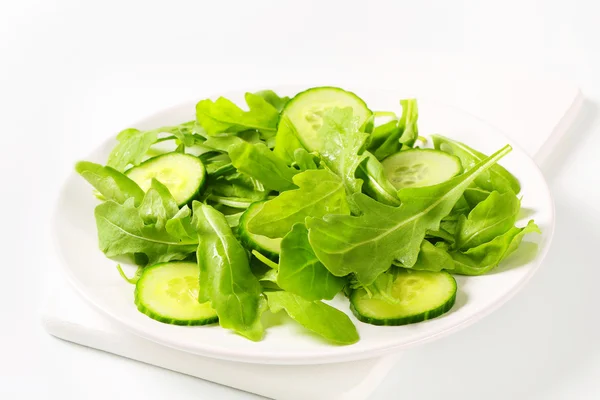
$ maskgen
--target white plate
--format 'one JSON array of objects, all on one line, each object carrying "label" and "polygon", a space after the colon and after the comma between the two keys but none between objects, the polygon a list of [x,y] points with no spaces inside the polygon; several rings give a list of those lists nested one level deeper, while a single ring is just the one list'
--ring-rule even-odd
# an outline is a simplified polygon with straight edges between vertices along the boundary
[{"label": "white plate", "polygon": [[[515,149],[500,162],[518,177],[522,186],[523,218],[518,222],[523,226],[528,219],[535,219],[542,231],[542,235],[528,235],[520,248],[491,274],[478,277],[457,277],[459,288],[456,305],[450,312],[436,319],[416,324],[397,327],[378,327],[359,322],[349,313],[347,300],[340,296],[331,303],[350,315],[358,328],[361,340],[352,346],[335,346],[323,341],[288,319],[264,315],[268,330],[263,341],[254,343],[217,326],[201,327],[181,327],[159,323],[138,312],[133,302],[133,286],[125,282],[116,271],[116,262],[105,257],[98,249],[93,209],[98,204],[88,184],[73,171],[63,186],[56,208],[54,227],[57,250],[69,279],[81,295],[99,310],[134,333],[161,344],[199,355],[235,361],[266,364],[315,364],[348,361],[373,357],[404,349],[440,338],[463,328],[487,315],[511,298],[534,274],[548,251],[554,228],[554,207],[548,188],[541,173],[533,161],[511,141],[483,121],[459,109],[426,99],[419,99],[419,129],[421,135],[440,133],[464,142],[488,155],[509,142]],[[195,103],[187,103],[152,115],[131,125],[142,130],[194,119]],[[399,110],[399,99],[403,94],[386,90],[356,90],[373,110]],[[104,163],[116,140],[112,138],[83,159]],[[281,94],[291,95],[305,88],[297,87],[274,88]],[[243,92],[223,94],[239,104],[243,104]]]}]

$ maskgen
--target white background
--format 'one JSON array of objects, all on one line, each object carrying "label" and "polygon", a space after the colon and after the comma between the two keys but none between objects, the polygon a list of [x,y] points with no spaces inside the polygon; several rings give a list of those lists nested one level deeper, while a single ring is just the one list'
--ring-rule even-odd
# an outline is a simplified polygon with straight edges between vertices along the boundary
[{"label": "white background", "polygon": [[[156,1],[6,0],[0,2],[0,145],[2,223],[0,229],[3,258],[0,266],[0,399],[18,399],[34,395],[41,399],[172,398],[182,399],[251,398],[248,394],[60,341],[44,334],[38,312],[57,269],[44,258],[48,243],[48,220],[56,188],[73,165],[99,142],[146,114],[181,101],[229,89],[289,83],[330,83],[350,81],[360,85],[411,80],[401,72],[407,64],[435,68],[444,76],[467,75],[488,77],[507,71],[528,72],[571,81],[580,86],[588,100],[583,114],[551,166],[545,170],[557,204],[557,233],[548,261],[523,292],[496,313],[461,333],[407,353],[401,365],[393,371],[372,398],[449,399],[600,399],[600,324],[597,310],[600,276],[598,257],[600,210],[599,112],[596,105],[600,98],[600,31],[598,6],[590,1],[363,1]],[[419,361],[424,358],[437,360],[429,366]]]}]

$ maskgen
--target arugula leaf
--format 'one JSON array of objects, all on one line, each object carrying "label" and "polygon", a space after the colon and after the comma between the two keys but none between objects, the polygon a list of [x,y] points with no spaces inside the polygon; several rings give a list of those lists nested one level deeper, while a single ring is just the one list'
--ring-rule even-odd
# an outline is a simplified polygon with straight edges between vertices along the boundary
[{"label": "arugula leaf", "polygon": [[362,181],[355,178],[355,173],[358,166],[364,158],[364,155],[360,155],[368,135],[359,129],[359,118],[354,116],[352,108],[335,108],[326,110],[323,116],[323,123],[317,134],[322,145],[320,153],[325,163],[330,169],[341,177],[344,182],[347,194],[357,193],[361,191]]},{"label": "arugula leaf", "polygon": [[153,178],[151,182],[150,190],[148,190],[138,210],[140,216],[144,222],[145,225],[155,225],[157,229],[161,229],[165,227],[166,221],[170,219],[178,213],[179,207],[167,187],[157,180]]},{"label": "arugula leaf", "polygon": [[288,96],[280,97],[272,90],[264,90],[255,93],[255,95],[262,97],[266,101],[270,104],[279,112],[281,112],[290,99]]},{"label": "arugula leaf", "polygon": [[306,222],[309,229],[309,240],[319,260],[336,276],[344,276],[350,273],[355,273],[358,281],[365,285],[371,284],[377,276],[388,269],[395,258],[407,267],[412,267],[416,262],[420,247],[427,230],[437,230],[442,218],[448,214],[465,189],[469,186],[478,175],[487,170],[512,149],[506,146],[493,155],[463,174],[438,185],[425,187],[403,189],[397,192],[402,203],[399,207],[386,206],[360,193],[354,195],[354,201],[363,214],[359,216],[337,215],[327,215],[322,219],[309,217]]},{"label": "arugula leaf", "polygon": [[195,230],[191,223],[191,211],[187,205],[185,205],[165,223],[165,229],[170,235],[183,241],[193,242],[197,242],[197,235]]},{"label": "arugula leaf", "polygon": [[474,247],[487,242],[509,230],[515,224],[520,208],[520,202],[516,195],[510,191],[502,194],[494,190],[485,200],[481,202],[469,213],[467,218],[463,214],[459,218],[459,228],[457,234],[456,248],[463,250]]},{"label": "arugula leaf", "polygon": [[141,163],[152,145],[162,140],[158,138],[161,133],[170,133],[176,136],[172,138],[178,138],[182,144],[190,146],[196,143],[195,125],[195,121],[191,121],[175,126],[167,126],[156,129],[146,131],[142,131],[132,128],[126,129],[120,132],[116,138],[119,142],[112,150],[108,159],[107,165],[119,171],[123,171],[130,165],[135,166]]},{"label": "arugula leaf", "polygon": [[400,300],[392,294],[393,287],[394,282],[397,276],[399,269],[392,266],[386,271],[382,273],[369,285],[363,285],[355,279],[351,282],[350,288],[353,290],[364,289],[370,299],[372,298],[381,300],[391,304],[396,304],[400,303]]},{"label": "arugula leaf", "polygon": [[[503,167],[498,164],[491,168],[485,173],[481,175],[475,180],[475,184],[480,188],[490,192],[495,190],[501,193],[511,191],[517,194],[520,192],[520,185],[518,180]],[[439,135],[431,135],[436,149],[455,155],[461,160],[462,165],[465,170],[469,170],[482,160],[486,158],[486,155],[475,150],[464,144]]]},{"label": "arugula leaf", "polygon": [[[375,130],[376,135],[381,136],[384,130],[388,133],[383,142],[376,147],[372,146],[373,154],[378,160],[382,160],[387,157],[401,150],[404,145],[412,148],[418,137],[418,128],[417,124],[418,116],[418,109],[416,99],[400,100],[402,107],[402,117],[397,121],[391,121]],[[395,128],[391,122],[397,122]]]},{"label": "arugula leaf", "polygon": [[[202,160],[209,178],[214,178],[233,173],[236,171],[234,166],[232,165],[231,160],[227,154],[219,154]],[[209,184],[206,186],[210,188]]]},{"label": "arugula leaf", "polygon": [[210,301],[218,316],[220,325],[257,342],[263,337],[264,331],[260,318],[265,308],[264,298],[261,294],[262,289],[258,280],[252,273],[246,251],[234,236],[223,215],[210,206],[194,201],[192,205],[193,209],[193,216],[192,223],[198,234],[197,258],[200,271],[200,288],[198,298],[199,302]]},{"label": "arugula leaf", "polygon": [[239,226],[239,222],[241,218],[241,217],[244,213],[244,211],[243,211],[231,214],[224,214],[225,217],[229,226],[232,228]]},{"label": "arugula leaf", "polygon": [[411,268],[413,269],[431,271],[435,272],[443,270],[454,270],[454,262],[452,257],[448,253],[446,249],[442,246],[434,245],[426,239],[421,244],[420,252],[419,252],[416,263]]},{"label": "arugula leaf", "polygon": [[418,127],[417,123],[418,117],[418,108],[416,99],[407,99],[400,101],[403,110],[402,115],[399,121],[399,126],[402,131],[402,135],[398,141],[403,144],[412,148],[418,137]]},{"label": "arugula leaf", "polygon": [[440,224],[440,230],[447,232],[454,237],[456,236],[457,229],[458,225],[458,218],[455,219],[446,217],[447,218],[442,219],[441,223]]},{"label": "arugula leaf", "polygon": [[346,199],[346,194],[342,180],[331,171],[323,169],[321,170],[308,170],[294,176],[293,182],[300,188],[284,192],[275,198],[266,202],[262,208],[248,223],[248,230],[252,233],[273,238],[279,238],[284,236],[291,230],[293,225],[297,223],[304,223],[305,218],[309,216],[318,217],[331,213],[338,214],[350,214]]},{"label": "arugula leaf", "polygon": [[254,257],[260,261],[271,269],[278,271],[279,267],[279,265],[261,253],[256,250],[252,250],[251,253]]},{"label": "arugula leaf", "polygon": [[513,227],[505,233],[491,240],[476,247],[471,248],[464,252],[455,251],[450,253],[454,261],[453,273],[468,275],[481,275],[487,273],[497,266],[505,258],[517,249],[521,242],[524,235],[528,233],[541,233],[538,226],[531,220],[525,227],[521,228]]},{"label": "arugula leaf", "polygon": [[250,266],[251,270],[254,275],[259,281],[263,287],[267,285],[272,286],[272,284],[275,288],[280,289],[276,284],[277,276],[277,270],[272,268],[265,263],[266,261],[273,262],[258,252],[258,257],[253,250],[253,255],[256,257],[252,257],[250,261]]},{"label": "arugula leaf", "polygon": [[[372,153],[376,152],[380,146],[384,144],[389,137],[396,137],[397,139],[401,136],[401,130],[398,124],[398,120],[395,114],[393,119],[383,124],[374,127],[369,139],[368,151]],[[398,139],[398,143],[401,146]]]},{"label": "arugula leaf", "polygon": [[[183,259],[196,250],[197,246],[197,240],[187,240],[174,236],[163,227],[156,224],[145,224],[144,219],[140,214],[140,209],[136,208],[133,198],[129,198],[122,205],[112,201],[107,201],[97,206],[95,210],[95,214],[100,248],[108,257],[138,253],[142,253],[147,256],[149,264]],[[154,196],[155,189],[150,188],[148,196]]]},{"label": "arugula leaf", "polygon": [[387,178],[382,165],[375,156],[368,152],[365,152],[365,159],[359,166],[356,172],[356,176],[363,180],[364,184],[362,188],[364,192],[381,203],[392,206],[396,206],[400,205],[400,201],[397,195],[397,191]]},{"label": "arugula leaf", "polygon": [[267,197],[268,193],[263,186],[247,175],[241,172],[234,172],[236,173],[217,177],[218,178],[209,177],[205,194],[210,194],[210,195],[234,198],[243,198],[255,201],[263,200]]},{"label": "arugula leaf", "polygon": [[287,116],[282,116],[279,122],[276,137],[276,143],[273,151],[276,155],[290,164],[295,160],[295,151],[300,148],[304,148],[304,147],[298,138],[295,127]]},{"label": "arugula leaf", "polygon": [[216,136],[212,136],[207,139],[204,143],[204,145],[223,152],[228,152],[230,148],[234,145],[241,143],[262,143],[261,139],[256,131],[245,131],[239,133],[236,135]]},{"label": "arugula leaf", "polygon": [[255,129],[261,131],[275,133],[279,117],[279,111],[262,97],[251,93],[245,93],[245,99],[250,111],[244,111],[228,99],[221,97],[214,101],[208,99],[199,101],[196,106],[196,117],[198,122],[210,137],[221,133],[235,133],[244,131],[250,129]]},{"label": "arugula leaf", "polygon": [[356,343],[359,339],[359,336],[355,326],[347,315],[339,310],[320,301],[314,302],[306,300],[295,294],[282,291],[274,291],[270,292],[265,292],[271,312],[276,313],[284,309],[290,317],[311,331],[333,342],[344,345]]},{"label": "arugula leaf", "polygon": [[476,187],[470,187],[465,190],[464,197],[467,203],[471,209],[475,207],[478,204],[483,201],[489,196],[491,192],[482,189],[475,186]]},{"label": "arugula leaf", "polygon": [[304,148],[299,148],[294,151],[294,161],[291,165],[297,167],[301,171],[312,169],[319,169],[320,159],[315,153],[310,153]]},{"label": "arugula leaf", "polygon": [[426,233],[426,239],[436,240],[437,238],[437,241],[442,240],[447,242],[451,244],[454,244],[455,240],[455,235],[447,231],[442,227],[442,223],[446,221],[442,220],[440,223],[440,229],[438,230],[427,230]]},{"label": "arugula leaf", "polygon": [[229,155],[234,166],[240,171],[260,181],[266,188],[281,192],[295,188],[292,178],[299,172],[293,168],[288,167],[285,161],[276,156],[268,147],[261,143],[252,144],[245,142],[240,142],[229,147]]},{"label": "arugula leaf", "polygon": [[118,171],[110,167],[105,167],[95,163],[84,161],[76,163],[75,170],[87,181],[107,200],[111,200],[122,205],[128,199],[133,197],[135,205],[139,205],[142,201],[144,197],[144,191],[132,180]]},{"label": "arugula leaf", "polygon": [[206,199],[214,203],[215,203],[232,208],[239,209],[246,209],[255,201],[249,198],[231,197],[226,197],[214,195],[210,194]]},{"label": "arugula leaf", "polygon": [[281,240],[281,250],[279,262],[279,272],[277,280],[278,285],[283,289],[289,292],[299,295],[308,300],[332,299],[335,295],[341,291],[345,283],[345,279],[333,276],[323,265],[317,258],[312,249],[308,240],[308,231],[303,224],[296,224],[288,234]]}]

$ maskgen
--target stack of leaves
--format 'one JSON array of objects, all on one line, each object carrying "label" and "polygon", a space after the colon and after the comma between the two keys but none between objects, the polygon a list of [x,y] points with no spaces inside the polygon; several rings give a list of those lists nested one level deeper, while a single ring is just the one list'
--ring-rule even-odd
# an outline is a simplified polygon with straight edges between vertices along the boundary
[{"label": "stack of leaves", "polygon": [[[268,91],[246,94],[247,112],[225,98],[198,102],[195,121],[149,131],[128,129],[120,133],[106,166],[81,161],[75,169],[95,187],[102,202],[95,211],[100,249],[109,257],[129,255],[141,266],[174,260],[196,260],[199,267],[199,302],[209,301],[218,314],[220,325],[255,341],[263,338],[262,312],[286,310],[289,316],[307,328],[338,344],[351,344],[358,340],[357,329],[346,314],[325,303],[341,292],[361,287],[386,298],[385,272],[398,267],[410,269],[477,275],[489,272],[518,247],[525,233],[539,231],[532,220],[524,227],[515,227],[520,208],[518,180],[496,162],[510,151],[509,145],[489,157],[463,144],[441,136],[432,136],[435,149],[459,157],[463,172],[435,186],[395,189],[386,176],[381,161],[393,154],[416,147],[419,142],[416,100],[401,100],[402,114],[382,124],[361,124],[351,107],[332,107],[324,110],[317,134],[321,148],[310,151],[289,130],[281,116],[289,99]],[[150,157],[167,151],[191,154],[201,159],[208,175],[198,195],[191,203],[178,206],[165,182],[154,179],[145,193],[126,173]],[[280,255],[269,256],[239,238],[245,235],[256,235],[280,241]],[[241,226],[240,220],[248,206],[261,201],[262,207]],[[286,151],[273,151],[276,145]]]}]

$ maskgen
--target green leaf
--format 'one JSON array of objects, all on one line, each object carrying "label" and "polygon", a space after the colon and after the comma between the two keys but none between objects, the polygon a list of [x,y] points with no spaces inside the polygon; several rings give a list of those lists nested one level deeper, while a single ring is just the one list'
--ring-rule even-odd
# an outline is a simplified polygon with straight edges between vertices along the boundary
[{"label": "green leaf", "polygon": [[[211,156],[206,158],[202,160],[205,166],[206,171],[209,179],[218,177],[234,173],[236,170],[232,164],[228,154],[220,154]],[[207,184],[206,187],[210,188],[210,184]]]},{"label": "green leaf", "polygon": [[114,147],[109,156],[107,164],[119,171],[124,171],[130,165],[139,165],[150,148],[157,141],[159,132],[155,130],[145,131],[141,131],[137,129],[130,128],[120,132],[117,136],[118,144]]},{"label": "green leaf", "polygon": [[263,98],[267,102],[273,106],[278,112],[281,112],[287,103],[290,99],[288,96],[280,97],[272,90],[265,90],[254,93],[254,94]]},{"label": "green leaf", "polygon": [[279,263],[279,271],[277,282],[281,288],[289,292],[299,295],[308,300],[332,299],[335,295],[341,291],[346,281],[344,278],[336,277],[329,272],[317,258],[312,249],[308,240],[308,231],[303,224],[296,224],[288,234],[282,239]]},{"label": "green leaf", "polygon": [[273,151],[276,155],[290,164],[295,161],[295,152],[297,149],[304,148],[299,139],[294,126],[288,117],[282,116],[279,123],[276,136],[276,143]]},{"label": "green leaf", "polygon": [[319,165],[320,159],[316,153],[309,153],[305,148],[299,148],[294,151],[294,161],[291,166],[295,166],[301,171],[305,171],[311,169],[318,169]]},{"label": "green leaf", "polygon": [[131,284],[135,285],[140,278],[144,269],[143,267],[138,267],[133,277],[129,278],[125,273],[122,268],[120,264],[117,264],[117,269],[121,277],[126,281]]},{"label": "green leaf", "polygon": [[176,215],[179,210],[177,203],[167,188],[157,180],[153,178],[151,183],[151,187],[147,192],[138,210],[141,217],[145,225],[149,225],[154,224],[157,229],[162,229],[165,225],[166,221]]},{"label": "green leaf", "polygon": [[516,195],[511,191],[501,194],[494,191],[483,201],[478,204],[467,216],[461,215],[459,221],[459,226],[456,244],[456,248],[463,250],[481,245],[506,232],[514,226],[520,209],[520,202]]},{"label": "green leaf", "polygon": [[159,227],[155,224],[146,225],[139,209],[134,206],[134,199],[131,198],[121,205],[111,200],[96,206],[95,213],[100,249],[109,257],[138,253],[142,253],[147,256],[149,264],[183,259],[196,250],[197,246],[197,240],[184,240],[171,234],[163,227]]},{"label": "green leaf", "polygon": [[187,205],[184,205],[173,217],[166,221],[165,228],[170,235],[182,241],[197,242],[197,235],[195,230],[191,223],[191,211]]},{"label": "green leaf", "polygon": [[263,143],[260,138],[256,131],[245,131],[239,133],[236,135],[216,136],[212,136],[207,139],[204,143],[204,145],[212,148],[219,151],[224,152],[229,152],[230,148],[235,145],[241,143]]},{"label": "green leaf", "polygon": [[481,275],[490,271],[494,268],[505,258],[517,249],[521,242],[524,235],[528,233],[541,233],[538,226],[531,220],[525,227],[521,228],[513,227],[505,233],[495,238],[488,242],[472,248],[464,252],[455,251],[450,253],[454,261],[453,273],[468,275]]},{"label": "green leaf", "polygon": [[399,121],[399,126],[402,132],[399,142],[411,148],[419,137],[417,121],[418,119],[418,108],[416,99],[408,99],[400,101],[403,110],[402,115]]},{"label": "green leaf", "polygon": [[475,186],[474,187],[470,187],[465,190],[464,196],[465,200],[471,209],[473,208],[478,204],[483,201],[489,196],[491,192],[482,189]]},{"label": "green leaf", "polygon": [[364,192],[376,200],[384,204],[392,206],[396,206],[400,205],[400,201],[397,195],[397,191],[387,178],[382,165],[373,155],[368,152],[365,152],[366,159],[360,164],[356,174],[357,177],[363,180],[364,184],[362,188]]},{"label": "green leaf", "polygon": [[424,240],[421,245],[420,251],[416,262],[411,268],[413,269],[431,271],[435,272],[443,270],[454,270],[454,265],[453,258],[448,253],[446,249],[441,246],[434,245],[427,240]]},{"label": "green leaf", "polygon": [[364,158],[364,156],[360,155],[368,135],[359,129],[359,118],[354,116],[352,108],[335,108],[326,110],[323,116],[323,123],[317,134],[322,145],[320,153],[324,161],[328,167],[342,178],[348,195],[361,192],[362,181],[355,177],[356,169]]},{"label": "green leaf", "polygon": [[374,282],[368,285],[363,285],[354,279],[350,285],[352,290],[364,289],[370,298],[381,300],[391,304],[397,304],[401,302],[392,292],[394,287],[394,283],[399,269],[392,266],[386,271],[382,273],[376,278]]},{"label": "green leaf", "polygon": [[128,198],[133,198],[136,205],[140,204],[144,197],[144,191],[132,180],[118,171],[110,167],[106,167],[91,162],[81,161],[76,164],[75,170],[99,192],[100,192],[104,199],[113,201],[119,204],[123,204]]},{"label": "green leaf", "polygon": [[168,126],[146,131],[131,128],[121,131],[117,136],[118,143],[112,150],[108,159],[107,165],[117,170],[123,172],[129,165],[135,166],[140,164],[150,149],[152,145],[160,141],[159,136],[162,133],[170,133],[176,135],[169,139],[178,138],[183,145],[189,143],[190,146],[196,143],[194,126],[195,122],[191,121],[175,126]]},{"label": "green leaf", "polygon": [[[520,192],[520,185],[518,180],[503,167],[498,164],[490,168],[487,173],[482,174],[475,180],[475,184],[480,188],[490,192],[495,190],[501,193],[511,191],[517,194]],[[475,150],[460,142],[454,141],[448,138],[438,135],[431,135],[436,149],[452,154],[458,157],[461,161],[463,168],[467,171],[473,167],[487,156]]]},{"label": "green leaf", "polygon": [[326,214],[350,214],[346,199],[346,194],[342,180],[330,170],[308,170],[294,176],[293,180],[298,189],[286,191],[275,198],[266,202],[263,207],[248,223],[248,230],[252,233],[273,238],[280,238],[286,235],[295,223],[303,223],[306,217],[321,217]]},{"label": "green leaf", "polygon": [[[257,279],[261,282],[261,286],[272,286],[278,289],[280,288],[276,285],[277,275],[277,270],[272,268],[267,265],[256,256],[250,259],[250,267],[252,272]],[[263,255],[261,260],[265,260],[271,261]]]},{"label": "green leaf", "polygon": [[355,273],[358,281],[365,285],[371,284],[377,276],[388,269],[395,258],[408,268],[415,264],[423,240],[428,230],[438,230],[441,221],[450,211],[463,192],[477,176],[488,169],[512,149],[509,145],[505,147],[467,172],[438,185],[418,188],[406,188],[399,191],[399,197],[402,203],[399,207],[392,207],[379,203],[363,194],[354,194],[354,201],[363,214],[359,216],[335,215],[326,215],[323,219],[315,218],[308,218],[309,240],[319,260],[336,276],[344,276],[350,273]]},{"label": "green leaf", "polygon": [[247,175],[241,172],[234,172],[236,173],[217,177],[218,178],[209,177],[205,194],[208,193],[217,196],[236,198],[234,197],[249,199],[253,201],[257,201],[265,199],[267,197],[268,193],[262,185],[257,185],[256,181],[251,178]]},{"label": "green leaf", "polygon": [[[387,157],[401,150],[404,145],[412,147],[417,139],[418,135],[418,128],[417,124],[418,116],[418,109],[416,99],[400,100],[402,107],[402,117],[397,121],[391,121],[384,125],[375,129],[374,133],[376,138],[380,138],[387,132],[382,144],[379,139],[372,143],[370,148],[374,155],[378,160],[382,160]],[[392,122],[397,122],[396,127]]]},{"label": "green leaf", "polygon": [[239,209],[247,209],[255,200],[247,198],[231,197],[225,197],[213,195],[209,195],[206,199],[212,202],[218,204],[232,208]]},{"label": "green leaf", "polygon": [[455,243],[455,235],[443,229],[442,224],[444,222],[443,219],[441,223],[440,221],[440,229],[438,230],[430,230],[426,231],[426,238],[432,239],[436,239],[445,241],[451,244]]},{"label": "green leaf", "polygon": [[402,147],[398,139],[401,135],[402,131],[398,125],[398,120],[395,114],[393,119],[383,124],[376,126],[370,136],[370,142],[368,146],[368,150],[372,153],[376,152],[378,148],[384,144],[389,137],[395,137],[399,147],[398,150]]},{"label": "green leaf", "polygon": [[266,188],[280,192],[296,188],[293,182],[293,177],[299,172],[288,166],[285,161],[276,156],[268,147],[261,143],[252,144],[245,142],[241,142],[234,145],[229,148],[229,155],[234,166],[240,171],[260,181]]},{"label": "green leaf", "polygon": [[277,271],[279,269],[279,265],[261,253],[256,250],[252,250],[252,255],[261,262],[270,268]]},{"label": "green leaf", "polygon": [[311,331],[333,342],[344,345],[356,343],[359,339],[359,336],[355,326],[347,315],[340,311],[320,301],[314,302],[308,301],[297,295],[281,291],[265,292],[267,297],[270,310],[274,313],[285,310],[290,317]]},{"label": "green leaf", "polygon": [[260,318],[265,306],[261,286],[258,280],[252,273],[246,251],[234,236],[223,215],[210,206],[194,201],[192,205],[193,209],[193,218],[192,222],[198,234],[199,243],[197,249],[197,257],[200,270],[200,289],[198,297],[200,302],[210,301],[218,316],[220,325],[257,342],[264,336],[264,330]]},{"label": "green leaf", "polygon": [[250,93],[246,93],[245,99],[250,111],[244,111],[228,99],[221,97],[214,101],[208,99],[199,101],[196,106],[196,117],[198,122],[210,137],[221,133],[235,133],[244,131],[250,129],[269,132],[275,132],[279,118],[279,114],[278,110],[266,101],[263,97]]}]

